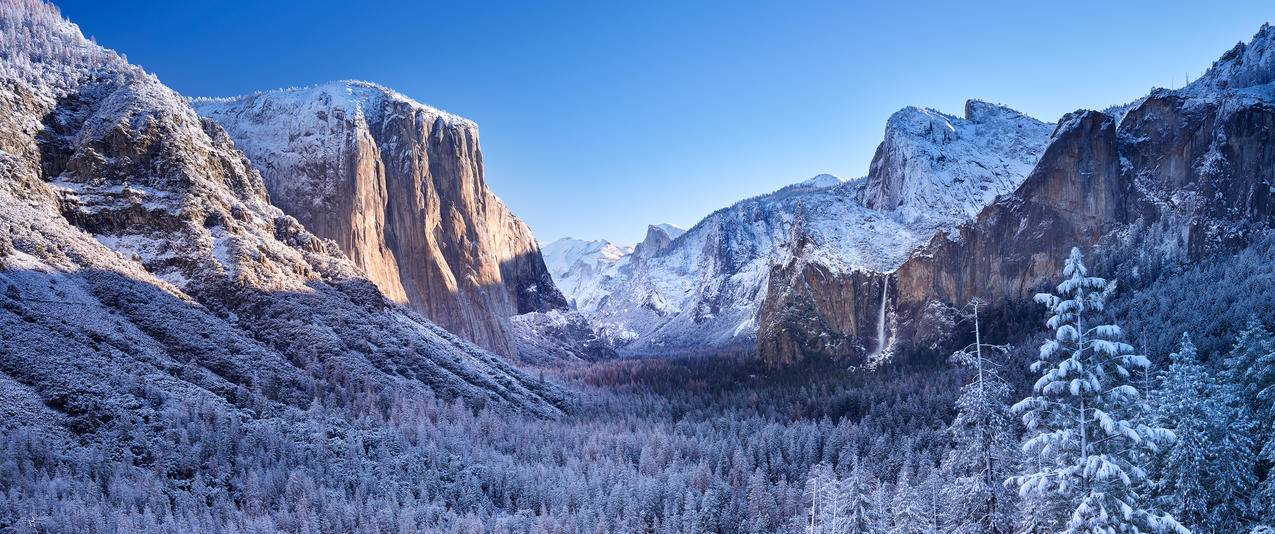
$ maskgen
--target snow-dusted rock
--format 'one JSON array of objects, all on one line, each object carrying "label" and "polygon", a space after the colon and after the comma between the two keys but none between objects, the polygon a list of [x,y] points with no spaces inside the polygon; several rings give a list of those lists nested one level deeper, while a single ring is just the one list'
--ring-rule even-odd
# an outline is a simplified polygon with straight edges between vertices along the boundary
[{"label": "snow-dusted rock", "polygon": [[594,362],[616,357],[616,353],[611,343],[595,331],[591,323],[579,312],[572,310],[552,310],[545,312],[535,312],[514,316],[511,321],[520,362],[531,365],[559,367],[587,362]]},{"label": "snow-dusted rock", "polygon": [[1052,126],[1005,107],[971,99],[966,105],[964,118],[947,115],[931,109],[910,107],[895,113],[887,122],[885,136],[873,159],[863,195],[863,205],[877,210],[888,211],[905,222],[940,227],[968,220],[999,195],[1008,193],[1018,186],[1032,169],[1049,140]]},{"label": "snow-dusted rock", "polygon": [[[1275,69],[1272,53],[1275,30],[1264,25],[1251,42],[1239,45],[1222,56],[1200,80],[1178,91],[1158,89],[1129,105],[1111,109],[1117,116],[1083,109],[1063,117],[1037,167],[1014,193],[996,201],[950,237],[941,235],[897,270],[896,308],[901,317],[899,337],[919,340],[942,335],[923,326],[928,309],[967,302],[975,296],[991,302],[1024,299],[1056,276],[1071,246],[1079,246],[1111,271],[1126,266],[1180,264],[1230,252],[1245,245],[1251,237],[1275,226],[1275,191],[1270,177],[1275,174],[1275,94],[1270,91]],[[1142,273],[1132,268],[1118,272],[1122,282],[1137,284]]]},{"label": "snow-dusted rock", "polygon": [[656,255],[664,250],[677,238],[685,233],[685,229],[669,224],[648,225],[647,233],[642,242],[638,243],[634,248],[633,254],[638,258],[648,258]]},{"label": "snow-dusted rock", "polygon": [[1220,57],[1205,74],[1178,92],[1182,95],[1200,97],[1216,96],[1228,92],[1246,91],[1271,98],[1275,91],[1272,86],[1275,81],[1275,29],[1268,23],[1262,26],[1249,43],[1241,42]]},{"label": "snow-dusted rock", "polygon": [[[645,242],[649,245],[619,259],[600,263],[604,267],[588,286],[560,285],[581,311],[630,354],[659,354],[749,346],[756,340],[756,310],[763,296],[772,264],[783,262],[790,252],[786,245],[799,233],[818,245],[811,256],[838,270],[860,268],[886,270],[903,261],[912,248],[922,241],[911,229],[882,213],[863,207],[858,200],[862,181],[843,183],[822,178],[815,183],[799,183],[715,212],[681,235],[665,242],[666,233],[653,225]],[[555,276],[564,271],[551,269]],[[573,273],[565,271],[568,281]]]}]

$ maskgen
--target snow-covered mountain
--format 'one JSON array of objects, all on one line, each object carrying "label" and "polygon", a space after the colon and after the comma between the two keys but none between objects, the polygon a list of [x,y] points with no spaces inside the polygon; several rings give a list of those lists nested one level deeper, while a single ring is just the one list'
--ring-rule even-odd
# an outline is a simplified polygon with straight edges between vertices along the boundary
[{"label": "snow-covered mountain", "polygon": [[631,246],[619,246],[607,240],[587,241],[568,237],[557,240],[543,247],[545,261],[555,281],[575,309],[591,312],[597,309],[609,293],[612,280],[619,275],[620,268],[636,260],[650,258],[665,249],[678,237],[685,233],[685,229],[672,224],[662,223],[648,226],[647,234],[641,243]]},{"label": "snow-covered mountain", "polygon": [[885,138],[866,178],[845,182],[826,173],[714,212],[683,234],[664,240],[655,226],[633,254],[617,255],[618,248],[608,243],[558,242],[545,248],[563,252],[564,261],[552,260],[550,271],[570,301],[629,354],[659,354],[750,346],[756,341],[758,309],[766,295],[773,266],[789,264],[796,255],[838,273],[892,271],[939,229],[950,229],[967,220],[998,195],[1011,191],[1024,179],[1047,142],[1052,126],[1001,106],[971,100],[962,119],[925,109],[909,108],[896,113],[887,124]]},{"label": "snow-covered mountain", "polygon": [[157,410],[200,405],[263,417],[304,409],[320,398],[335,407],[369,390],[381,395],[424,393],[549,415],[560,414],[567,397],[557,386],[533,379],[501,358],[455,336],[416,313],[390,302],[334,243],[319,238],[270,203],[265,182],[219,126],[199,116],[184,98],[135,65],[88,40],[52,6],[33,0],[16,0],[0,5],[0,173],[0,381],[3,404],[39,407],[0,425],[56,435],[71,430],[84,440],[104,425],[118,423],[143,432]]},{"label": "snow-covered mountain", "polygon": [[366,82],[342,81],[301,88],[277,90],[230,98],[195,99],[196,110],[220,124],[262,174],[272,202],[321,237],[332,239],[388,297],[416,310],[456,334],[499,354],[518,357],[511,316],[567,309],[567,305],[548,274],[531,231],[486,185],[476,123],[425,105],[385,87]]},{"label": "snow-covered mountain", "polygon": [[[1055,280],[1072,246],[1086,249],[1093,265],[1120,275],[1122,285],[1149,284],[1160,274],[1228,256],[1275,227],[1275,191],[1270,178],[1275,167],[1272,133],[1275,129],[1275,30],[1265,24],[1249,43],[1241,43],[1223,55],[1203,77],[1179,91],[1158,89],[1130,104],[1099,111],[1079,110],[1062,117],[1033,169],[1010,194],[1004,194],[952,231],[939,233],[887,276],[842,275],[797,261],[776,271],[767,297],[760,346],[763,357],[776,364],[820,354],[835,357],[857,356],[882,345],[882,337],[925,347],[943,341],[954,325],[954,311],[976,297],[997,307],[1020,303]],[[1211,295],[1190,295],[1208,301]]]}]

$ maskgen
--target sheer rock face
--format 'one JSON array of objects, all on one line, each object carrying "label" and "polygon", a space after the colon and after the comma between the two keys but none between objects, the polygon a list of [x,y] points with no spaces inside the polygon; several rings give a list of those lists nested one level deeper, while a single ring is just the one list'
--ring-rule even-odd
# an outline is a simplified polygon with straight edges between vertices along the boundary
[{"label": "sheer rock face", "polygon": [[669,224],[661,224],[657,225],[649,225],[646,235],[642,242],[635,246],[633,253],[636,258],[644,259],[652,257],[667,249],[674,239],[685,233],[685,230]]},{"label": "sheer rock face", "polygon": [[265,183],[219,126],[197,115],[185,99],[115,54],[88,41],[51,6],[32,0],[20,0],[0,11],[0,208],[0,374],[5,401],[49,407],[32,415],[39,431],[86,433],[113,422],[142,425],[148,413],[185,403],[211,403],[260,417],[307,406],[318,396],[338,403],[374,391],[390,395],[424,393],[551,416],[561,413],[568,399],[561,388],[529,377],[500,358],[450,334],[414,312],[392,304],[331,241],[321,240],[269,202]]},{"label": "sheer rock face", "polygon": [[[1232,62],[1268,58],[1273,32],[1265,25],[1253,42],[1230,51],[1203,79],[1180,91],[1158,90],[1128,108],[1116,126],[1117,118],[1090,111],[1069,115],[1033,174],[1015,195],[988,207],[973,224],[963,227],[958,240],[937,239],[898,270],[900,313],[913,317],[930,302],[959,303],[978,296],[988,299],[1025,298],[1055,278],[1068,248],[1075,245],[1094,250],[1114,269],[1123,264],[1190,261],[1243,246],[1251,233],[1275,226],[1275,191],[1270,177],[1275,174],[1275,91],[1272,73],[1234,67]],[[901,335],[921,338],[932,334],[914,329]],[[1119,272],[1119,277],[1137,277],[1137,272]],[[1219,75],[1226,72],[1238,73],[1235,79]],[[1265,69],[1275,68],[1275,62],[1265,61]]]},{"label": "sheer rock face", "polygon": [[417,310],[449,330],[495,352],[516,357],[509,317],[520,314],[566,309],[566,302],[552,282],[530,230],[485,185],[477,127],[473,122],[424,106],[383,87],[363,82],[335,82],[309,88],[282,90],[229,99],[197,99],[197,109],[223,126],[261,171],[274,203],[319,235],[334,240],[388,296]]},{"label": "sheer rock face", "polygon": [[896,274],[896,310],[909,320],[900,322],[906,331],[899,334],[908,340],[918,336],[936,337],[944,333],[922,331],[914,327],[932,300],[956,306],[975,297],[998,299],[1007,297],[1028,298],[1045,282],[1056,278],[1067,251],[1074,246],[1090,247],[1101,237],[1131,219],[1132,184],[1121,171],[1114,119],[1099,112],[1085,111],[1068,115],[1059,123],[1058,132],[1039,164],[1016,193],[987,207],[973,223],[962,226],[956,239],[940,234],[899,268]]},{"label": "sheer rock face", "polygon": [[766,295],[758,312],[761,333],[758,337],[758,353],[772,366],[790,365],[806,358],[826,358],[864,363],[870,354],[884,345],[889,339],[877,339],[875,331],[881,308],[887,274],[863,270],[840,272],[832,270],[817,262],[804,261],[804,255],[796,254],[788,263],[774,267],[771,272]]}]

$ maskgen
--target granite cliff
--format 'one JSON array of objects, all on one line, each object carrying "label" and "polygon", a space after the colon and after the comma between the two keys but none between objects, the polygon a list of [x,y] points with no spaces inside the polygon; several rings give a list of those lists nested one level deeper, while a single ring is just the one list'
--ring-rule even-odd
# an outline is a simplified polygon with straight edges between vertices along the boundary
[{"label": "granite cliff", "polygon": [[517,357],[510,317],[528,313],[567,309],[567,303],[551,279],[530,230],[486,186],[477,126],[471,121],[431,108],[386,88],[366,82],[348,81],[220,99],[196,99],[195,108],[223,127],[262,175],[273,203],[321,237],[331,239],[388,297],[417,311],[452,332],[496,353]]}]

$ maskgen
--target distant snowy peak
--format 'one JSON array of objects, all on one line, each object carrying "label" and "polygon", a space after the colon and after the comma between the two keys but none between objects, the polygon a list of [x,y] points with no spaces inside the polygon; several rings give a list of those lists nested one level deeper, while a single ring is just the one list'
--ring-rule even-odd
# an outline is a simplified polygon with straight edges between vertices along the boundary
[{"label": "distant snowy peak", "polygon": [[[1182,93],[1192,96],[1202,96],[1220,91],[1237,90],[1266,86],[1275,82],[1275,29],[1268,23],[1262,26],[1249,43],[1240,43],[1219,58],[1204,75],[1181,90]],[[1271,96],[1275,93],[1269,86],[1267,90],[1258,92],[1264,96]]]},{"label": "distant snowy peak", "polygon": [[653,256],[666,249],[672,241],[684,234],[686,230],[671,224],[657,224],[648,226],[647,233],[643,241],[636,245],[634,252],[635,256],[641,258],[645,258]]},{"label": "distant snowy peak", "polygon": [[964,118],[948,115],[929,108],[907,107],[892,115],[887,123],[884,138],[873,159],[862,195],[863,204],[868,208],[894,213],[902,222],[929,224],[941,228],[970,218],[998,195],[1010,192],[1022,183],[1048,144],[1053,126],[1006,107],[971,99],[966,105]]},{"label": "distant snowy peak", "polygon": [[541,251],[546,266],[555,284],[574,308],[583,311],[593,309],[607,294],[605,286],[616,274],[619,267],[628,263],[635,248],[628,246],[618,246],[606,240],[584,240],[566,237],[542,246]]},{"label": "distant snowy peak", "polygon": [[586,265],[595,269],[607,268],[632,252],[632,248],[618,246],[606,240],[582,240],[569,237],[564,237],[541,247],[544,260],[551,273],[556,279],[572,270],[577,265]]}]

